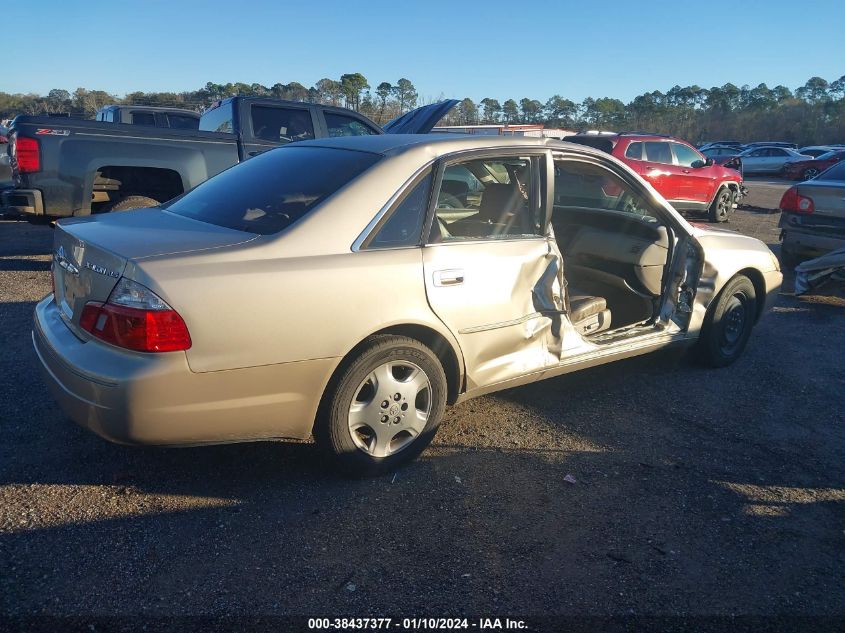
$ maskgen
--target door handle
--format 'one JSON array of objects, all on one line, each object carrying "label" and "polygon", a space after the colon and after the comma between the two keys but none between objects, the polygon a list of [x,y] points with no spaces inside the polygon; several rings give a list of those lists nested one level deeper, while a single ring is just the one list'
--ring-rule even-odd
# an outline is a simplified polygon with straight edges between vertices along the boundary
[{"label": "door handle", "polygon": [[464,284],[464,271],[461,269],[450,269],[446,270],[435,271],[433,274],[433,282],[435,286],[451,286]]},{"label": "door handle", "polygon": [[691,170],[685,169],[683,170],[682,170],[684,174],[687,174],[691,172],[689,171]]}]

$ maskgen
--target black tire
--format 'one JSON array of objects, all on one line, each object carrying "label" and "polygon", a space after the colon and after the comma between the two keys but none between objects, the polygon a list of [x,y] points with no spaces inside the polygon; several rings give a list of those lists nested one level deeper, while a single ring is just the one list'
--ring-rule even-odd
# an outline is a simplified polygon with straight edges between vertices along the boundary
[{"label": "black tire", "polygon": [[703,363],[713,367],[723,367],[731,364],[742,354],[756,320],[757,306],[756,292],[753,283],[743,275],[737,275],[728,282],[708,309],[698,344],[698,357]]},{"label": "black tire", "polygon": [[803,180],[808,180],[813,178],[819,174],[819,170],[816,168],[807,168],[802,175]]},{"label": "black tire", "polygon": [[145,208],[158,206],[160,202],[154,199],[144,196],[132,195],[123,198],[109,208],[109,212],[123,211],[140,208]]},{"label": "black tire", "polygon": [[734,197],[732,191],[727,187],[722,187],[717,193],[709,208],[708,215],[710,221],[716,223],[726,222],[733,205]]},{"label": "black tire", "polygon": [[[355,355],[345,361],[329,384],[318,412],[315,427],[315,438],[319,448],[327,454],[341,472],[355,476],[377,475],[394,469],[416,458],[433,439],[443,415],[447,396],[447,383],[445,373],[437,356],[422,343],[407,337],[388,335],[377,335],[366,340]],[[379,442],[369,423],[376,429],[387,429],[388,434],[394,433],[391,418],[384,427],[381,419],[369,418],[363,432],[353,436],[352,412],[353,400],[363,402],[368,398],[360,396],[367,388],[367,378],[388,362],[395,363],[401,370],[403,362],[411,363],[423,372],[428,381],[427,416],[424,427],[415,437],[402,437],[407,444],[387,456],[374,456],[364,446],[368,444],[367,432],[371,433],[373,448]],[[369,402],[381,408],[388,400],[380,390],[371,391]],[[404,423],[397,422],[397,439],[403,434]],[[397,405],[404,408],[406,402],[397,400]],[[408,417],[412,417],[413,409],[408,409]],[[390,400],[389,408],[392,412],[394,403]]]}]

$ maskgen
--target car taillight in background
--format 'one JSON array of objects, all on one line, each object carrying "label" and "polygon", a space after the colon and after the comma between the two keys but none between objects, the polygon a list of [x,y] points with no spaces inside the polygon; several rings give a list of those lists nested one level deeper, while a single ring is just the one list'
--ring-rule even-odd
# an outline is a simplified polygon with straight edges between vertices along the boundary
[{"label": "car taillight in background", "polygon": [[131,350],[145,352],[161,352],[185,350],[190,348],[192,343],[187,327],[181,316],[159,297],[145,286],[122,277],[105,303],[89,302],[85,305],[80,320],[80,326],[97,338],[111,344]]},{"label": "car taillight in background", "polygon": [[814,201],[810,197],[799,195],[797,186],[793,186],[785,192],[780,202],[779,207],[782,211],[801,214],[812,214],[814,211]]},{"label": "car taillight in background", "polygon": [[41,167],[40,162],[40,145],[37,139],[26,137],[19,137],[15,134],[12,138],[10,149],[10,155],[15,159],[14,163],[19,173],[31,173],[40,171]]}]

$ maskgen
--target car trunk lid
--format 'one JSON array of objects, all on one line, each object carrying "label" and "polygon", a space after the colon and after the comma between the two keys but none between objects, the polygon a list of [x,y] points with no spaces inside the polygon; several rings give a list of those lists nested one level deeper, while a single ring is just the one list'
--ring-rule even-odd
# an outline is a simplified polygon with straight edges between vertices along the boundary
[{"label": "car trunk lid", "polygon": [[814,206],[814,215],[845,219],[845,181],[811,180],[798,185],[798,194],[812,199]]},{"label": "car trunk lid", "polygon": [[220,227],[175,215],[156,208],[60,221],[56,226],[53,251],[53,269],[55,298],[63,319],[76,334],[87,338],[87,334],[79,327],[79,320],[86,303],[90,301],[105,302],[125,270],[128,262],[163,255],[191,252],[234,245],[255,239],[255,235]]}]

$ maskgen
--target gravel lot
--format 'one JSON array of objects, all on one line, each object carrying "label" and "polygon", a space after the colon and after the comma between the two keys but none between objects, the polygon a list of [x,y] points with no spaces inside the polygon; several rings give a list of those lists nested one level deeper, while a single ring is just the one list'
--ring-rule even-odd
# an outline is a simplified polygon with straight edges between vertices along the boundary
[{"label": "gravel lot", "polygon": [[[353,482],[325,474],[311,444],[260,443],[190,449],[140,449],[111,445],[66,420],[47,395],[38,375],[29,333],[33,304],[49,291],[50,227],[0,221],[0,317],[4,326],[0,358],[0,614],[7,617],[180,615],[439,616],[617,615],[700,616],[724,615],[845,616],[845,379],[840,362],[845,345],[845,303],[832,298],[783,296],[755,330],[744,358],[726,370],[706,370],[672,354],[643,357],[474,400],[451,409],[433,446],[415,463],[390,477]],[[776,249],[778,215],[771,213],[785,186],[752,181],[751,208],[738,211],[727,226],[761,238]]]}]

